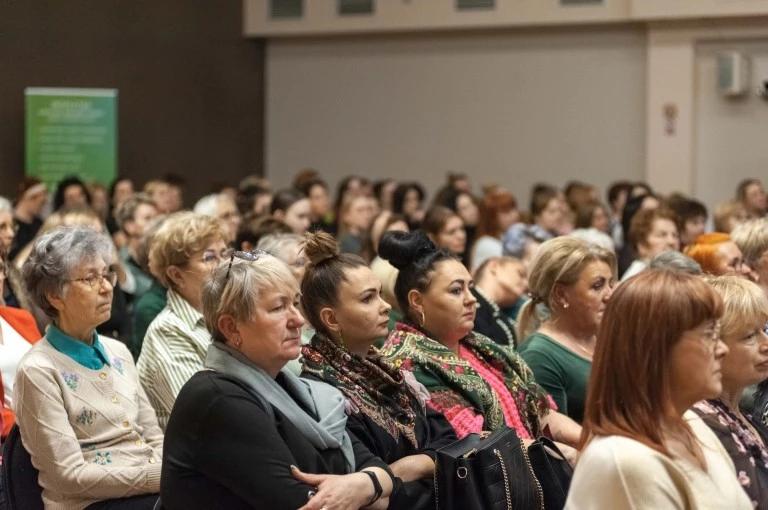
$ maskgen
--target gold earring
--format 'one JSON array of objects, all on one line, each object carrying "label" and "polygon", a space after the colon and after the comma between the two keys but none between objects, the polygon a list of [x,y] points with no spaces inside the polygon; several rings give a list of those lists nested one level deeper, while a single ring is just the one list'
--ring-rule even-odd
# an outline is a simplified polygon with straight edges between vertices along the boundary
[{"label": "gold earring", "polygon": [[339,329],[337,333],[338,333],[338,341],[340,346],[344,346],[343,337],[341,329]]},{"label": "gold earring", "polygon": [[425,314],[423,310],[420,312],[420,316],[421,320],[420,323],[420,327],[422,327],[423,329],[425,322]]}]

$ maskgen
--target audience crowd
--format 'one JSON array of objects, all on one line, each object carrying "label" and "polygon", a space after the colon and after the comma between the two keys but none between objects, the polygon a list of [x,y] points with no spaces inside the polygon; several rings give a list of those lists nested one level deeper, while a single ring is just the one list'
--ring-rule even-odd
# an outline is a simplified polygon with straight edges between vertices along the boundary
[{"label": "audience crowd", "polygon": [[[51,189],[36,178],[24,178],[15,197],[0,198],[0,424],[4,446],[29,455],[45,509],[74,509],[435,509],[436,452],[467,436],[511,427],[526,447],[543,435],[551,438],[574,469],[566,509],[768,509],[768,201],[760,180],[738,182],[733,199],[710,211],[692,196],[656,194],[646,183],[613,182],[602,201],[596,187],[580,182],[535,185],[527,208],[504,186],[488,183],[477,196],[469,176],[452,172],[431,199],[419,182],[350,176],[340,181],[334,194],[317,169],[297,172],[291,187],[273,190],[268,180],[251,176],[236,185],[221,184],[186,210],[183,179],[170,175],[139,186],[121,177],[109,188],[68,176]],[[0,509],[17,503],[0,484]],[[6,464],[6,485],[24,475]]]}]

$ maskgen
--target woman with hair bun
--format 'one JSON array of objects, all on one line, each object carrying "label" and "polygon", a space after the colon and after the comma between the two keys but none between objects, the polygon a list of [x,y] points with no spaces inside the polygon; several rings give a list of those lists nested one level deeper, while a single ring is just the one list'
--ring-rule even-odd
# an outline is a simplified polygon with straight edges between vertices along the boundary
[{"label": "woman with hair bun", "polygon": [[436,450],[456,440],[456,435],[444,416],[428,408],[425,403],[429,396],[427,390],[408,371],[401,371],[385,360],[372,344],[376,339],[386,336],[390,306],[382,298],[382,286],[361,257],[341,252],[337,243],[328,233],[307,234],[304,252],[309,261],[301,287],[301,304],[307,318],[317,332],[308,345],[302,348],[303,377],[325,382],[339,389],[345,395],[348,418],[347,428],[373,452],[388,464],[397,479],[391,503],[393,508],[425,509],[433,507],[432,481],[434,474],[434,458]]},{"label": "woman with hair bun", "polygon": [[[484,336],[473,332],[477,301],[471,291],[473,281],[468,271],[452,253],[437,249],[423,232],[408,233],[393,232],[385,234],[380,243],[380,255],[400,270],[394,291],[404,315],[404,322],[398,322],[381,351],[397,365],[413,372],[415,376],[431,393],[428,405],[446,416],[460,437],[483,431],[492,431],[506,425],[513,428],[524,441],[536,439],[548,425],[555,440],[573,444],[578,443],[581,427],[568,417],[556,412],[552,399],[534,380],[531,370],[517,353],[496,343]],[[572,449],[563,447],[567,455],[575,453]]]}]

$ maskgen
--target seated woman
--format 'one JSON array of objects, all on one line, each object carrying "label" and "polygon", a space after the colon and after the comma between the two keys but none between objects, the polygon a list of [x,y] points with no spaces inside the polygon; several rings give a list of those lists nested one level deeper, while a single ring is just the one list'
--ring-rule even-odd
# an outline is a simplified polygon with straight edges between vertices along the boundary
[{"label": "seated woman", "polygon": [[392,503],[397,508],[434,508],[434,498],[431,488],[435,465],[434,458],[436,450],[457,440],[451,425],[444,416],[426,407],[427,390],[415,381],[411,373],[396,369],[385,360],[373,345],[375,340],[388,334],[387,324],[390,307],[382,298],[382,285],[360,257],[349,254],[341,254],[334,238],[324,232],[308,236],[305,252],[310,261],[301,289],[302,309],[317,333],[302,350],[303,376],[328,383],[340,389],[347,401],[348,429],[375,454],[388,463],[394,475],[406,482],[404,489],[393,493]]},{"label": "seated woman", "polygon": [[493,257],[485,261],[477,270],[475,274],[475,284],[471,291],[477,300],[477,308],[473,331],[487,337],[499,344],[513,347],[517,345],[516,323],[503,310],[513,308],[528,291],[528,282],[525,268],[521,260],[510,257]]},{"label": "seated woman", "polygon": [[442,206],[433,206],[426,212],[421,227],[428,236],[437,247],[445,249],[459,257],[465,252],[466,242],[466,234],[463,222],[459,215],[450,209]]},{"label": "seated woman", "polygon": [[616,259],[613,253],[569,236],[552,239],[542,244],[532,266],[529,281],[532,298],[521,310],[518,324],[521,338],[525,339],[519,347],[520,354],[532,370],[537,381],[553,398],[560,412],[566,414],[578,422],[582,421],[587,388],[597,334],[606,304],[611,295],[616,272]]},{"label": "seated woman", "polygon": [[3,292],[8,264],[5,251],[0,248],[0,374],[2,378],[2,386],[3,396],[0,406],[2,411],[3,425],[0,429],[0,438],[5,439],[14,423],[15,419],[13,411],[14,401],[14,382],[18,365],[22,358],[38,340],[41,336],[34,318],[28,311],[18,308],[6,306],[3,300]]},{"label": "seated woman", "polygon": [[721,297],[724,304],[724,312],[720,321],[720,333],[722,340],[728,348],[728,354],[722,359],[722,391],[718,397],[697,403],[693,409],[703,420],[720,440],[736,466],[739,481],[751,500],[755,508],[768,509],[768,434],[764,425],[740,408],[739,402],[747,387],[768,379],[768,337],[764,330],[768,317],[768,297],[758,285],[741,278],[732,275],[704,278]]},{"label": "seated woman", "polygon": [[471,291],[472,280],[467,270],[455,256],[444,250],[438,250],[425,234],[419,231],[410,234],[397,232],[386,233],[380,244],[380,254],[400,270],[394,289],[404,315],[404,321],[396,324],[381,351],[398,366],[414,372],[417,380],[426,386],[431,395],[428,405],[446,416],[460,437],[483,431],[492,431],[506,425],[515,429],[520,438],[527,440],[538,438],[547,424],[556,440],[576,445],[582,428],[566,416],[554,411],[551,399],[534,380],[532,372],[516,352],[472,331],[476,312],[476,300]]},{"label": "seated woman", "polygon": [[109,270],[114,248],[108,236],[87,226],[58,227],[37,239],[23,267],[24,282],[34,300],[53,319],[44,337],[33,346],[20,362],[14,387],[16,415],[24,447],[30,452],[33,465],[37,468],[45,507],[53,509],[92,509],[111,508],[152,509],[158,498],[163,446],[163,437],[153,410],[146,397],[131,355],[125,344],[96,334],[96,326],[109,319],[116,274]]},{"label": "seated woman", "polygon": [[677,217],[673,211],[663,208],[641,209],[633,216],[627,234],[628,245],[624,248],[632,248],[636,254],[636,258],[631,263],[621,277],[622,282],[648,268],[651,259],[662,252],[669,250],[680,251],[680,245],[677,226]]},{"label": "seated woman", "polygon": [[393,483],[389,468],[346,429],[345,399],[338,390],[326,384],[302,379],[284,369],[285,364],[299,354],[301,326],[305,323],[299,311],[299,291],[297,282],[286,263],[263,252],[236,252],[231,261],[220,265],[203,285],[202,299],[205,322],[213,338],[205,363],[206,369],[192,376],[179,393],[168,424],[161,490],[163,505],[169,510],[224,508],[231,510],[257,508],[276,510],[315,510],[335,508],[387,508]]},{"label": "seated woman", "polygon": [[470,250],[470,265],[472,274],[487,258],[502,256],[503,247],[501,240],[508,228],[519,221],[520,215],[517,209],[517,202],[514,196],[505,190],[494,187],[486,191],[479,205],[479,219],[476,230],[476,238]]},{"label": "seated woman", "polygon": [[745,278],[750,278],[752,272],[750,266],[744,263],[741,251],[735,242],[733,242],[728,234],[720,233],[711,233],[698,236],[693,243],[686,246],[684,253],[700,264],[704,273],[717,276],[726,275],[735,275]]},{"label": "seated woman", "polygon": [[203,281],[226,256],[228,251],[225,241],[227,232],[219,219],[187,212],[180,212],[170,215],[154,235],[149,254],[149,265],[152,272],[167,289],[167,305],[150,324],[143,341],[137,365],[144,388],[156,412],[160,425],[164,430],[177,394],[192,375],[203,368],[203,364],[210,341],[210,334],[204,325],[200,292]]},{"label": "seated woman", "polygon": [[613,510],[672,509],[700,510],[711,509],[747,510],[754,508],[739,484],[733,463],[716,436],[690,408],[698,401],[716,397],[722,393],[721,362],[729,349],[720,339],[716,324],[723,311],[723,304],[716,292],[697,276],[665,270],[647,270],[618,288],[608,303],[598,336],[583,425],[583,450],[571,483],[566,508],[584,510],[609,508]]}]

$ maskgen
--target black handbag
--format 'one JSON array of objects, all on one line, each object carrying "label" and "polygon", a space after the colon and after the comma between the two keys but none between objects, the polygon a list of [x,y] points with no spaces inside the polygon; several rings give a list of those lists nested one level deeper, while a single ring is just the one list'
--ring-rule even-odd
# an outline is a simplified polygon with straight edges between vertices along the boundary
[{"label": "black handbag", "polygon": [[526,448],[514,429],[503,427],[490,434],[471,434],[437,451],[435,461],[434,488],[437,510],[544,510],[544,499],[541,487],[533,471]]},{"label": "black handbag", "polygon": [[541,437],[528,447],[528,455],[535,474],[539,481],[544,499],[544,510],[560,510],[564,508],[573,473],[572,467],[553,441],[545,437]]}]

